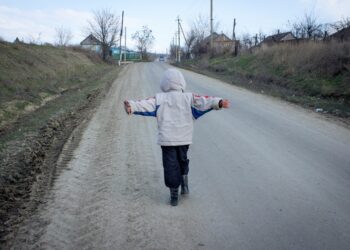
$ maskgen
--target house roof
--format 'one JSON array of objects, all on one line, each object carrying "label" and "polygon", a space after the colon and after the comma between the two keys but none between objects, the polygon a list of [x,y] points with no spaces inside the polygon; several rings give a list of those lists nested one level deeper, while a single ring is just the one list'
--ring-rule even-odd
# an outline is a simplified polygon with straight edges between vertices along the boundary
[{"label": "house roof", "polygon": [[290,32],[283,32],[285,33],[280,33],[268,36],[264,39],[264,42],[279,42],[285,37],[290,34],[291,35],[294,37],[292,33]]},{"label": "house roof", "polygon": [[[232,40],[223,33],[221,34],[219,34],[215,32],[213,32],[213,39],[214,41],[218,39],[218,38],[222,38],[222,37],[226,39],[224,40],[230,41],[234,41]],[[207,43],[210,42],[211,36],[210,34],[209,36],[208,36],[205,38],[204,38],[203,42]]]},{"label": "house roof", "polygon": [[96,37],[91,34],[83,40],[80,44],[81,45],[100,45],[101,43]]},{"label": "house roof", "polygon": [[347,40],[350,39],[350,27],[346,27],[348,28],[344,28],[336,32],[329,36],[332,38],[335,38]]}]

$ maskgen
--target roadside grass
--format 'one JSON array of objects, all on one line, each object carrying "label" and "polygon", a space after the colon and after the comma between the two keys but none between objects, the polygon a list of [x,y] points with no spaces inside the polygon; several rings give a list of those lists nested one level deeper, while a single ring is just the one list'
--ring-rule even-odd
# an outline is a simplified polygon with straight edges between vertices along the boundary
[{"label": "roadside grass", "polygon": [[339,43],[335,42],[323,43],[308,42],[299,44],[283,44],[265,48],[261,48],[251,53],[245,53],[237,57],[233,57],[229,55],[218,56],[208,59],[183,61],[182,66],[191,68],[205,74],[209,74],[225,81],[260,92],[284,99],[288,101],[308,107],[317,108],[322,108],[325,113],[331,113],[337,116],[346,117],[350,117],[350,43]]},{"label": "roadside grass", "polygon": [[87,53],[78,52],[73,49],[61,48],[57,48],[49,46],[41,46],[35,45],[0,43],[0,127],[9,121],[17,118],[28,111],[31,111],[40,106],[53,96],[59,95],[66,90],[79,87],[82,82],[100,70],[99,68],[104,64],[96,58],[92,60]]},{"label": "roadside grass", "polygon": [[21,117],[19,121],[12,125],[14,129],[10,129],[0,137],[0,152],[5,148],[9,142],[14,141],[18,142],[24,139],[27,134],[39,133],[41,127],[50,119],[63,113],[75,112],[79,107],[89,102],[90,96],[96,95],[105,88],[107,84],[113,81],[117,77],[119,70],[114,66],[100,65],[93,74],[87,79],[83,81],[73,89],[62,94],[57,98],[47,103],[43,106],[32,112]]},{"label": "roadside grass", "polygon": [[18,45],[5,43],[0,43],[0,153],[4,150],[9,142],[23,140],[27,134],[39,133],[40,128],[51,118],[67,112],[72,112],[80,106],[89,102],[89,98],[102,90],[106,85],[116,78],[119,71],[117,67],[103,63],[99,58],[86,52],[75,49],[66,49],[47,46],[28,45],[22,44]]}]

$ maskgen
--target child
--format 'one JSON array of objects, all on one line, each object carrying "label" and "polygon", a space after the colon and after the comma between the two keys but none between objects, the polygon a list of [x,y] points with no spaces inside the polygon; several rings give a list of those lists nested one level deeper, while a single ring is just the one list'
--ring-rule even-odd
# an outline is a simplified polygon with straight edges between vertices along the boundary
[{"label": "child", "polygon": [[187,153],[189,146],[192,142],[193,128],[193,122],[204,114],[214,109],[229,108],[229,100],[216,97],[202,96],[184,92],[186,85],[185,80],[181,72],[176,69],[167,69],[163,76],[160,87],[163,93],[159,93],[154,97],[137,101],[128,100],[124,101],[125,111],[129,114],[148,116],[153,116],[157,118],[158,128],[158,144],[161,144],[165,184],[170,190],[171,199],[170,201],[172,206],[176,206],[178,202],[178,189],[181,183],[181,194],[189,194],[188,183],[189,160],[187,158]]}]

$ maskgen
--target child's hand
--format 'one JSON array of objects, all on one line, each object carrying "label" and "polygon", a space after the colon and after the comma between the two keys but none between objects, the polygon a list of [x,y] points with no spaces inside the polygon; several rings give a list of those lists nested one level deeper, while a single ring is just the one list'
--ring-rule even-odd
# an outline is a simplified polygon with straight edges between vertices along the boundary
[{"label": "child's hand", "polygon": [[220,108],[229,108],[230,107],[230,103],[229,100],[225,99],[222,99],[219,103]]},{"label": "child's hand", "polygon": [[124,102],[124,106],[126,113],[130,115],[132,112],[130,103],[126,100]]}]

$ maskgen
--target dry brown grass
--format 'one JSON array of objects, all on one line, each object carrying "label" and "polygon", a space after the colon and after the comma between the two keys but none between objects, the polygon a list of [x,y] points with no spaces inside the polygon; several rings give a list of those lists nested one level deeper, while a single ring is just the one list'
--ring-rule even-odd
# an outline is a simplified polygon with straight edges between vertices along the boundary
[{"label": "dry brown grass", "polygon": [[302,42],[295,44],[282,44],[260,49],[256,51],[257,59],[270,62],[274,67],[282,67],[286,74],[296,74],[305,73],[323,77],[331,78],[350,70],[350,42],[345,43],[333,42]]},{"label": "dry brown grass", "polygon": [[0,127],[9,121],[15,120],[21,115],[32,111],[44,105],[47,99],[60,95],[66,91],[74,89],[80,89],[89,80],[101,75],[106,70],[110,67],[101,60],[98,55],[74,47],[64,48],[59,48],[51,46],[45,46],[22,44],[0,43]]}]

